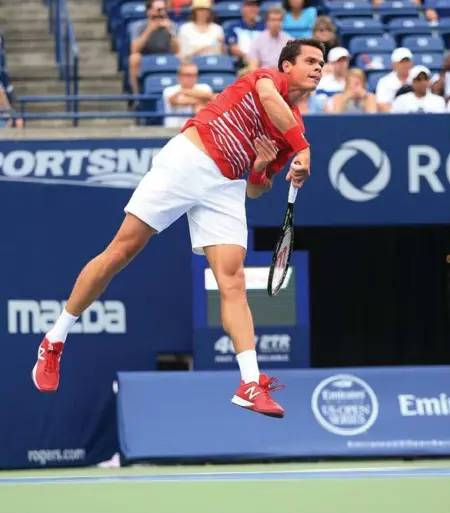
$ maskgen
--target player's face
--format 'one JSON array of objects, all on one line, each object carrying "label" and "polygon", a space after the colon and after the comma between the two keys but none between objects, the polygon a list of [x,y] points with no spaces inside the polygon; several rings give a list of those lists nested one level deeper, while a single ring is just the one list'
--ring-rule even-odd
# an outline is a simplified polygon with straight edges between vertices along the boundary
[{"label": "player's face", "polygon": [[297,56],[295,64],[286,61],[283,65],[284,71],[288,79],[290,89],[297,89],[305,91],[311,91],[315,90],[321,78],[324,64],[324,57],[320,49],[310,46],[301,46],[301,53]]}]

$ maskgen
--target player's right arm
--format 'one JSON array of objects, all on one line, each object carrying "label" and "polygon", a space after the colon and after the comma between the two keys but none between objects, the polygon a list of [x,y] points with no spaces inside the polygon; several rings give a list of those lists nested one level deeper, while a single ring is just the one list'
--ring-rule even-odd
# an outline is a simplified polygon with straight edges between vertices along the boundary
[{"label": "player's right arm", "polygon": [[292,181],[293,186],[300,187],[303,183],[304,179],[310,174],[310,155],[309,146],[290,108],[283,98],[272,80],[268,78],[261,78],[256,83],[256,90],[262,105],[269,118],[275,126],[284,136],[294,152],[296,154],[288,174],[287,179]]}]

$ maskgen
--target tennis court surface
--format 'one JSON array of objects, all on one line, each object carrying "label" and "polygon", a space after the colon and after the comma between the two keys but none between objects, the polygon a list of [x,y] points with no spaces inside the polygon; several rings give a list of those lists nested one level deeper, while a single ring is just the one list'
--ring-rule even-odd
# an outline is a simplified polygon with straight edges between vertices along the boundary
[{"label": "tennis court surface", "polygon": [[448,513],[450,509],[450,460],[428,461],[422,460],[415,462],[390,461],[386,462],[329,463],[183,467],[130,467],[116,470],[92,469],[23,471],[17,472],[0,472],[0,513],[304,513]]}]

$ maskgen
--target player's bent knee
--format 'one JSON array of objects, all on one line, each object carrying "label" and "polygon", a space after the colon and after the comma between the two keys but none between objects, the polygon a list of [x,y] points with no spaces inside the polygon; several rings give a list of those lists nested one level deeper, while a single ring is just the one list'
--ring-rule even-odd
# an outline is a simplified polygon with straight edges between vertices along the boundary
[{"label": "player's bent knee", "polygon": [[245,298],[245,276],[243,267],[238,267],[236,270],[218,273],[218,285],[221,296],[226,299],[235,297],[244,296]]}]

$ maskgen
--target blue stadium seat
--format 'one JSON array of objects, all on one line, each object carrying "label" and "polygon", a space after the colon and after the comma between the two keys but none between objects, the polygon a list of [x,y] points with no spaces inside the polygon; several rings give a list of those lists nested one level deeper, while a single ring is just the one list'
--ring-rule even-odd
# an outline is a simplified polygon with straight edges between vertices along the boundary
[{"label": "blue stadium seat", "polygon": [[176,74],[165,74],[163,75],[149,75],[145,78],[144,83],[143,90],[144,94],[161,94],[166,87],[177,84],[178,82]]},{"label": "blue stadium seat", "polygon": [[213,7],[213,13],[222,21],[233,20],[237,20],[241,19],[241,2],[232,2],[226,1],[228,2],[222,2],[218,4]]},{"label": "blue stadium seat", "polygon": [[343,46],[347,46],[349,40],[352,36],[361,35],[382,35],[384,31],[384,27],[379,20],[367,18],[348,18],[350,19],[336,20],[336,24],[338,31],[341,36]]},{"label": "blue stadium seat", "polygon": [[197,66],[200,73],[234,73],[234,66],[233,61],[231,57],[227,55],[220,55],[214,56],[195,56],[192,60]]},{"label": "blue stadium seat", "polygon": [[357,67],[362,69],[367,72],[367,71],[378,70],[391,70],[392,66],[391,61],[391,53],[376,53],[378,54],[371,53],[365,53],[357,56],[355,63]]},{"label": "blue stadium seat", "polygon": [[232,84],[236,80],[236,76],[231,74],[209,74],[203,75],[203,74],[199,76],[198,83],[208,84],[216,93],[220,92],[228,86]]},{"label": "blue stadium seat", "polygon": [[376,87],[379,80],[381,78],[386,75],[386,71],[382,72],[376,71],[377,72],[373,72],[367,73],[368,81],[368,90],[372,92],[376,92]]},{"label": "blue stadium seat", "polygon": [[444,42],[440,36],[407,36],[402,39],[401,45],[410,49],[413,53],[418,52],[443,52],[445,47],[444,46]]},{"label": "blue stadium seat", "polygon": [[180,64],[180,60],[177,56],[168,54],[166,55],[146,55],[142,57],[141,68],[141,79],[145,78],[147,75],[157,73],[161,74],[166,73],[172,74],[177,72]]},{"label": "blue stadium seat", "polygon": [[142,19],[146,17],[146,7],[144,2],[129,2],[131,3],[126,3],[121,6],[120,11],[120,16],[122,20],[126,22],[130,20]]},{"label": "blue stadium seat", "polygon": [[443,53],[416,53],[413,57],[413,61],[414,65],[422,65],[428,67],[432,71],[440,71],[443,66]]},{"label": "blue stadium seat", "polygon": [[450,48],[450,18],[441,18],[438,25],[435,29],[440,35],[444,40],[447,48]]},{"label": "blue stadium seat", "polygon": [[389,33],[395,37],[399,38],[403,36],[417,34],[429,35],[431,31],[428,21],[418,18],[395,18],[390,21],[387,26]]},{"label": "blue stadium seat", "polygon": [[271,0],[267,1],[263,1],[260,6],[260,9],[261,15],[264,15],[269,7],[274,6],[282,6],[282,2],[280,1],[274,0]]},{"label": "blue stadium seat", "polygon": [[361,1],[346,1],[338,0],[334,1],[326,0],[324,5],[329,15],[335,18],[360,17],[372,17],[373,8],[371,4],[367,2]]},{"label": "blue stadium seat", "polygon": [[392,1],[385,1],[374,9],[374,14],[380,17],[383,23],[387,23],[392,19],[399,17],[418,17],[420,13],[420,7],[415,3],[409,0],[396,0]]},{"label": "blue stadium seat", "polygon": [[349,50],[352,55],[355,55],[364,52],[392,52],[396,48],[396,44],[394,40],[391,36],[386,35],[384,36],[359,36],[353,37],[350,41],[349,46]]}]

